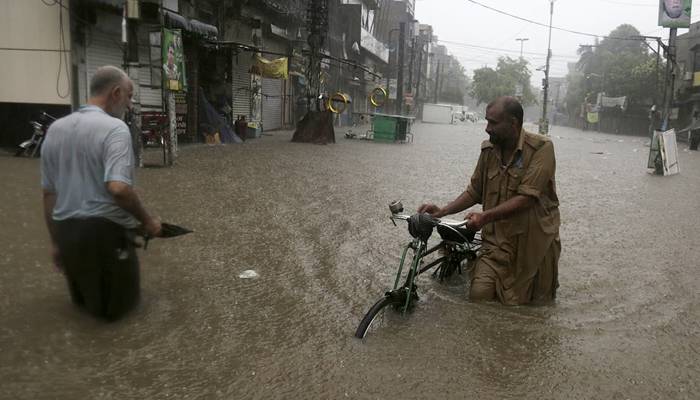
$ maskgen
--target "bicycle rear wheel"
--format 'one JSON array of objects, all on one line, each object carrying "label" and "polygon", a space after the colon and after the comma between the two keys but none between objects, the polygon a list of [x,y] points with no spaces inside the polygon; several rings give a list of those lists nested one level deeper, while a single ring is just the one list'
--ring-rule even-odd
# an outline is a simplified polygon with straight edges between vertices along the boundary
[{"label": "bicycle rear wheel", "polygon": [[[385,296],[374,304],[362,319],[355,333],[356,337],[361,339],[365,337],[369,331],[375,331],[382,326],[386,325],[388,316],[384,315],[392,309],[401,310],[406,303],[406,296],[407,290],[401,288],[390,292],[387,292]],[[411,302],[409,309],[413,306],[418,299],[417,291],[417,287],[414,285],[411,297]]]}]

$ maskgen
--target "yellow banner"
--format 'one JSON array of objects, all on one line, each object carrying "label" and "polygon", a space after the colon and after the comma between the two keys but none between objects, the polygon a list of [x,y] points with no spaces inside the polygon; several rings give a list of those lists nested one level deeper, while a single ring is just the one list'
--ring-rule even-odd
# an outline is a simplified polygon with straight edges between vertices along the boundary
[{"label": "yellow banner", "polygon": [[288,58],[284,57],[272,60],[268,60],[260,56],[256,56],[256,65],[262,76],[267,78],[280,79],[288,79]]}]

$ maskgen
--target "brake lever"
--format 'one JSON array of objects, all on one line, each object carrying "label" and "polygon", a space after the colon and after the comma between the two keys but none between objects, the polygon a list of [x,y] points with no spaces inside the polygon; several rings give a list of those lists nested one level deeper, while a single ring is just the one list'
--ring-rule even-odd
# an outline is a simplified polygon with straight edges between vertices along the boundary
[{"label": "brake lever", "polygon": [[393,217],[389,217],[392,223],[395,227],[397,227],[397,223],[396,225],[394,218]]}]

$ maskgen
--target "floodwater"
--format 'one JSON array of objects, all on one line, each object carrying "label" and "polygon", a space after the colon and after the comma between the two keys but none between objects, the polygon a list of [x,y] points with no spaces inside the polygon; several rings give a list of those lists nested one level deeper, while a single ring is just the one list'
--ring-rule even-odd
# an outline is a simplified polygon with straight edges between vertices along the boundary
[{"label": "floodwater", "polygon": [[[72,307],[63,279],[49,264],[47,235],[42,220],[37,160],[0,157],[3,190],[0,195],[0,399],[340,399],[444,399],[698,399],[700,384],[700,154],[679,146],[681,175],[663,178],[646,174],[647,139],[552,127],[558,161],[557,182],[562,206],[560,288],[555,306],[513,307],[468,303],[464,286],[445,286],[424,275],[419,278],[421,300],[410,316],[396,318],[362,342],[352,336],[361,317],[392,283],[401,245],[409,239],[405,226],[394,227],[388,219],[388,202],[400,198],[409,210],[428,200],[443,204],[462,191],[478,157],[484,124],[450,125],[416,125],[414,144],[381,144],[338,137],[338,144],[323,146],[290,143],[290,132],[280,132],[236,146],[184,146],[174,168],[147,168],[138,171],[138,187],[149,209],[164,219],[196,230],[186,237],[155,241],[141,254],[143,303],[122,321],[102,324]],[[238,278],[245,269],[258,272],[257,279]]]}]

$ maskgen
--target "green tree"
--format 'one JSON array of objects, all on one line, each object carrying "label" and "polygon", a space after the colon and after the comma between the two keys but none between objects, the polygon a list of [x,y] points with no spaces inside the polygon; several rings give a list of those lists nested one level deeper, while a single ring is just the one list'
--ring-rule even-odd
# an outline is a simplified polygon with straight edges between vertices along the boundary
[{"label": "green tree", "polygon": [[513,59],[509,57],[500,57],[496,69],[485,67],[475,70],[470,90],[470,95],[478,102],[476,104],[487,103],[498,97],[507,95],[514,96],[519,88],[521,92],[521,102],[525,106],[535,103],[536,99],[531,88],[530,82],[531,74],[528,68],[528,62],[523,59]]},{"label": "green tree", "polygon": [[592,99],[597,93],[602,92],[611,97],[627,96],[630,106],[648,106],[660,97],[656,87],[656,60],[655,55],[650,54],[647,46],[640,37],[640,33],[633,25],[624,24],[611,31],[608,37],[592,45],[583,45],[578,49],[579,58],[576,71],[570,72],[567,78],[569,84],[566,99],[566,104],[570,114],[580,109],[586,98]]}]

